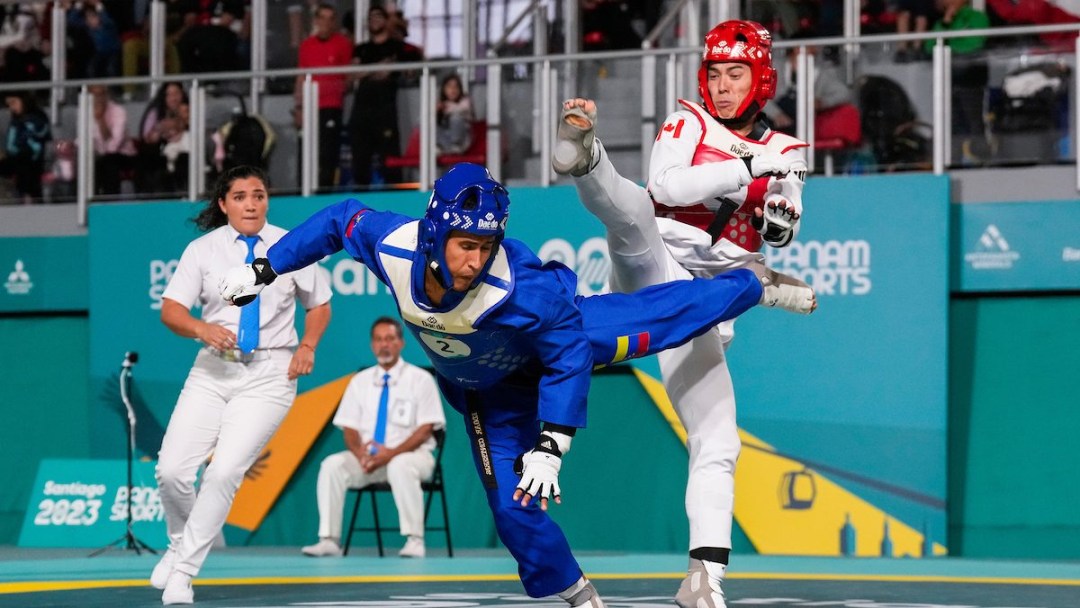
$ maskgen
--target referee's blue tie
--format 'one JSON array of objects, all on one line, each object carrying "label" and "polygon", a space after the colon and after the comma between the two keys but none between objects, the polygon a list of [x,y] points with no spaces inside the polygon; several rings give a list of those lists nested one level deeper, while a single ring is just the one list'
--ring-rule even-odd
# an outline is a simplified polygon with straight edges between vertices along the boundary
[{"label": "referee's blue tie", "polygon": [[[241,311],[238,338],[238,346],[242,353],[252,353],[258,345],[260,321],[259,317],[260,295],[253,302],[241,307]],[[255,260],[254,249],[255,245],[259,240],[259,236],[249,236],[239,235],[246,243],[249,250],[244,263],[250,264]]]},{"label": "referee's blue tie", "polygon": [[[376,424],[374,434],[374,442],[382,446],[385,442],[386,428],[388,412],[389,383],[390,375],[388,372],[383,375],[383,382]],[[373,446],[372,453],[376,450]]]}]

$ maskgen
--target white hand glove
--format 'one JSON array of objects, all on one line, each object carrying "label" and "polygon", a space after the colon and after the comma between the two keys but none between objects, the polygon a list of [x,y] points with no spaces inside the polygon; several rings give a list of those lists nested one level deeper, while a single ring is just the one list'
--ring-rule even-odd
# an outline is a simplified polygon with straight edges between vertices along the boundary
[{"label": "white hand glove", "polygon": [[522,492],[526,495],[526,504],[530,497],[541,499],[541,507],[546,509],[546,501],[551,494],[558,503],[561,495],[561,491],[558,481],[558,474],[561,467],[561,457],[552,453],[544,452],[534,449],[524,453],[521,457],[522,463],[521,480],[517,486],[518,492],[514,493],[516,501]]},{"label": "white hand glove", "polygon": [[219,293],[223,299],[233,305],[242,306],[254,301],[265,286],[271,284],[277,277],[266,258],[258,258],[252,264],[231,268],[219,281]]},{"label": "white hand glove", "polygon": [[255,299],[265,286],[256,284],[256,274],[249,264],[232,268],[221,278],[218,285],[220,294],[223,299],[233,305],[241,306]]},{"label": "white hand glove", "polygon": [[769,196],[762,207],[762,217],[752,217],[751,224],[761,234],[764,241],[775,247],[782,247],[790,243],[794,235],[794,230],[799,218],[793,203],[779,196]]}]

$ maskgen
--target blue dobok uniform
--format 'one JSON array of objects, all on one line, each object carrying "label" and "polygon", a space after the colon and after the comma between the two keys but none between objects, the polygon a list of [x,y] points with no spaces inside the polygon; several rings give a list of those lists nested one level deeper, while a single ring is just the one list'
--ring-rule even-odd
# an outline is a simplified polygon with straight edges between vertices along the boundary
[{"label": "blue dobok uniform", "polygon": [[513,471],[516,458],[536,445],[542,421],[581,429],[586,424],[586,401],[592,368],[678,346],[759,303],[762,287],[750,270],[738,270],[715,278],[680,281],[647,288],[632,294],[611,294],[589,297],[575,296],[577,276],[560,263],[543,264],[522,242],[506,238],[495,252],[489,272],[468,292],[447,291],[440,306],[431,305],[424,292],[425,254],[418,250],[418,221],[396,213],[376,211],[351,198],[321,210],[278,241],[267,253],[271,266],[278,274],[300,269],[342,249],[369,269],[392,290],[405,325],[421,344],[437,373],[440,388],[450,405],[464,415],[476,467],[484,485],[500,539],[518,561],[522,582],[529,596],[541,597],[561,592],[576,582],[582,573],[561,530],[538,505],[538,499],[525,508],[511,498],[520,477]]}]

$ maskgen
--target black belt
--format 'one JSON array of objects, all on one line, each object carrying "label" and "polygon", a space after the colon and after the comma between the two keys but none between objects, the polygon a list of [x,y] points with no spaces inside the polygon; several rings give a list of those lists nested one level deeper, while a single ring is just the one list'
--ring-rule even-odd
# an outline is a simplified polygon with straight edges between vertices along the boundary
[{"label": "black belt", "polygon": [[712,220],[706,230],[711,237],[714,244],[721,238],[724,229],[731,217],[738,209],[740,205],[725,197],[717,197],[716,199],[720,204]]},{"label": "black belt", "polygon": [[464,390],[465,398],[468,414],[468,422],[470,436],[480,462],[480,473],[484,487],[490,489],[496,489],[498,485],[494,470],[494,465],[479,405],[479,395],[474,390]]}]

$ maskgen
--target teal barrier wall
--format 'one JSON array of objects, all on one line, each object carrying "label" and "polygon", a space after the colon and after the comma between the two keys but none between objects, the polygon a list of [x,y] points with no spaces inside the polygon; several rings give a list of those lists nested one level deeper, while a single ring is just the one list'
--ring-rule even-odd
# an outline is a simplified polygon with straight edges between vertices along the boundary
[{"label": "teal barrier wall", "polygon": [[[170,263],[196,233],[185,221],[196,213],[198,205],[177,203],[92,207],[91,220],[100,239],[86,247],[93,267],[89,273],[69,272],[68,295],[87,290],[78,277],[92,277],[91,318],[0,317],[1,358],[4,379],[0,391],[0,444],[18,460],[3,473],[6,491],[0,502],[0,543],[15,541],[38,460],[45,457],[115,457],[122,454],[124,426],[114,379],[125,350],[142,350],[143,362],[136,368],[134,392],[149,438],[140,440],[140,453],[153,454],[197,345],[174,336],[160,325],[154,304],[166,282]],[[952,303],[949,360],[949,546],[953,555],[1080,557],[1080,527],[1071,508],[1078,500],[1068,464],[1075,459],[1069,447],[1080,425],[1067,370],[1076,369],[1079,303],[1076,298],[959,300]],[[616,512],[632,514],[638,510],[599,500],[590,480],[619,473],[627,468],[610,459],[625,446],[626,432],[601,432],[606,428],[624,429],[625,414],[594,405],[591,426],[567,460],[567,503],[554,512],[579,547],[604,549],[617,542],[659,550],[681,550],[686,526],[681,504],[685,470],[685,453],[631,377],[598,376],[593,394],[632,405],[634,432],[664,438],[653,479],[667,483],[648,506],[663,516],[630,521],[634,535],[596,529],[595,522]],[[582,291],[601,289],[607,270],[596,221],[567,212],[565,187],[518,195],[511,227],[519,236],[535,227],[551,227],[529,243],[550,258],[560,256],[583,274]],[[335,282],[335,323],[319,358],[316,375],[301,386],[310,388],[371,362],[366,343],[367,318],[394,311],[391,301],[350,261],[334,258],[323,263]],[[966,212],[969,207],[999,207],[966,205],[953,215],[953,289],[1080,289],[1071,279],[1051,285],[999,280],[993,271],[994,287],[975,283],[959,266],[965,252],[1002,253],[1001,241],[991,235],[988,245],[978,245],[991,222],[1010,249],[1027,261],[1028,225]],[[312,533],[295,522],[314,519],[313,484],[320,457],[340,449],[340,434],[328,428],[259,531],[243,542],[294,545],[310,542]],[[487,507],[475,499],[475,484],[463,445],[449,445],[446,466],[468,467],[470,475],[449,482],[455,538],[463,546],[493,546],[491,527],[476,526]],[[901,188],[902,181],[869,185],[870,178],[813,179],[809,193],[843,194],[879,210],[875,215],[828,220],[834,226],[857,233],[861,222],[886,222],[888,214],[865,200],[866,189],[879,193]],[[9,253],[14,245],[24,251],[29,238],[0,240],[0,280],[39,287],[43,269],[63,266],[48,257],[22,265],[30,280],[10,280],[16,266]],[[790,321],[771,311],[759,311],[741,322],[736,354],[744,362],[751,334],[776,333]],[[287,227],[332,198],[275,199],[271,217]],[[423,195],[393,193],[364,196],[374,206],[412,212]],[[770,363],[799,357],[813,365],[813,351],[794,353],[775,342],[763,345]],[[1052,222],[1067,234],[1080,234],[1080,217],[1065,206]],[[1080,244],[1065,241],[1057,253],[1067,278]],[[819,208],[817,215],[808,211],[803,239],[816,240],[814,222],[829,215]],[[931,223],[919,221],[917,226],[905,226],[885,248],[904,247],[904,230],[930,230]],[[743,422],[764,430],[766,422],[748,407],[739,413]],[[30,309],[79,309],[77,295],[62,305],[38,302]],[[858,342],[863,334],[837,330],[833,339]],[[737,387],[768,387],[766,381],[736,378]],[[901,292],[898,311],[880,320],[884,326],[905,313]],[[909,251],[909,268],[916,268],[926,251]],[[916,274],[904,279],[912,290],[927,288]],[[754,549],[737,529],[736,551]],[[68,262],[80,253],[49,247]],[[823,297],[823,302],[843,307],[843,297]],[[849,425],[849,437],[862,432],[858,425]],[[796,421],[787,436],[798,440]],[[461,428],[452,416],[451,436]],[[741,391],[740,404],[753,402]],[[879,284],[875,264],[870,279]],[[1027,271],[1010,276],[1031,279]]]},{"label": "teal barrier wall", "polygon": [[0,238],[0,312],[86,311],[88,302],[88,275],[86,271],[87,238],[83,236],[71,237],[44,237]]},{"label": "teal barrier wall", "polygon": [[[769,511],[804,518],[809,509],[823,524],[813,531],[804,526],[783,533],[759,516],[740,519],[753,547],[768,552],[836,554],[836,533],[849,513],[860,531],[879,530],[885,517],[893,521],[898,551],[917,556],[924,532],[940,545],[944,542],[945,336],[947,286],[948,182],[942,177],[911,175],[814,182],[806,192],[808,213],[798,248],[771,260],[776,266],[804,276],[821,294],[822,310],[810,319],[773,311],[752,311],[741,324],[731,364],[745,427],[786,457],[754,485],[765,492]],[[91,392],[104,396],[91,406],[94,456],[119,457],[124,447],[120,413],[99,387],[109,387],[126,350],[142,353],[134,381],[137,400],[146,411],[139,443],[141,453],[153,456],[198,345],[173,335],[159,321],[160,296],[186,244],[197,235],[190,221],[201,205],[167,203],[92,207],[90,240]],[[542,259],[560,259],[578,271],[580,294],[603,292],[610,267],[602,226],[578,203],[573,187],[514,188],[510,234],[530,245]],[[368,326],[378,316],[396,312],[387,291],[361,265],[338,254],[320,262],[334,287],[333,322],[318,351],[315,373],[301,382],[301,392],[373,363],[367,341]],[[281,521],[314,521],[313,489],[318,460],[327,452],[339,450],[339,437],[324,437],[282,499],[283,506],[298,492],[297,508]],[[637,549],[677,548],[686,541],[677,534],[660,548],[652,532],[626,537],[596,533],[588,510],[580,507],[562,513],[567,527],[583,529],[583,547],[602,549],[616,536]],[[590,465],[580,477],[586,484],[612,476],[608,470],[622,466],[622,433],[590,433],[600,448],[597,462],[569,460],[568,471]],[[290,228],[335,198],[274,198],[270,212],[271,223]],[[775,492],[792,467],[815,470],[820,482],[830,481],[817,496],[782,498]],[[893,220],[879,208],[915,205],[933,228],[896,240]],[[418,214],[427,200],[422,192],[364,194],[363,200],[374,207]],[[295,526],[282,525],[281,534],[257,531],[258,542],[299,544],[308,540]],[[457,461],[459,488],[474,481],[463,441],[447,454]],[[473,514],[487,509],[475,496],[462,494],[455,505],[458,513]],[[902,453],[906,467],[867,448],[886,441]],[[480,524],[461,543],[493,543],[493,535]],[[662,470],[686,470],[685,454],[674,454],[659,463]],[[790,367],[778,377],[774,366],[789,350],[777,351],[777,344],[791,345]],[[663,424],[643,431],[646,436],[676,441],[671,429]],[[622,494],[640,496],[654,491],[644,478]],[[877,206],[867,206],[862,196],[868,181],[878,194]],[[404,355],[415,362],[424,362],[418,347],[409,343]],[[612,402],[608,393],[595,393],[594,412]],[[848,364],[855,359],[875,362],[861,373]],[[877,486],[851,482],[863,476],[888,482]],[[846,336],[852,326],[868,326],[861,336]],[[674,484],[666,494],[681,498],[683,484]],[[916,279],[924,286],[917,294],[906,290]],[[910,249],[918,250],[925,257],[912,264]],[[235,531],[230,540],[249,542]],[[681,510],[675,526],[686,526]],[[743,458],[763,461],[761,452]],[[825,383],[820,370],[830,370]]]},{"label": "teal barrier wall", "polygon": [[950,546],[960,554],[971,557],[1080,559],[1080,479],[1078,475],[1076,443],[1080,433],[1080,403],[1074,381],[1080,366],[1080,296],[959,300],[952,304],[949,485]]},{"label": "teal barrier wall", "polygon": [[1080,239],[1077,235],[1080,228],[1080,201],[1051,201],[954,205],[955,227],[952,257],[954,290],[968,292],[1071,290],[1080,289]]},{"label": "teal barrier wall", "polygon": [[0,543],[15,543],[30,495],[38,464],[43,458],[82,458],[89,454],[90,437],[87,432],[90,396],[87,391],[88,341],[89,324],[86,317],[0,317],[0,368],[3,380],[0,384],[0,442],[5,464],[0,470],[0,534]]}]

